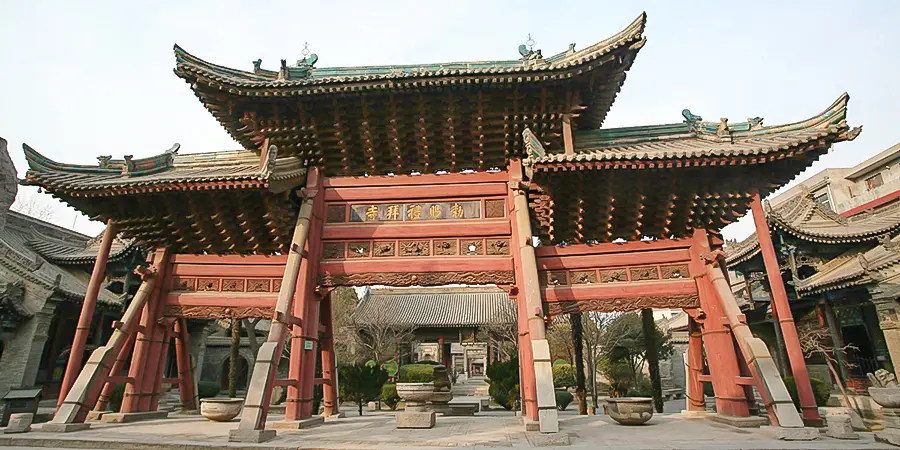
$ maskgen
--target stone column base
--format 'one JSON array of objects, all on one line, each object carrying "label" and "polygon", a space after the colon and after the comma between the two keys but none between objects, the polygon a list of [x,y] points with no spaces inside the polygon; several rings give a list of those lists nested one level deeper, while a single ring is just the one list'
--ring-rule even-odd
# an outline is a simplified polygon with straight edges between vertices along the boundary
[{"label": "stone column base", "polygon": [[45,432],[58,433],[63,433],[74,432],[89,429],[91,425],[88,423],[59,423],[49,422],[44,424],[40,427],[39,431]]},{"label": "stone column base", "polygon": [[275,438],[276,434],[276,430],[266,430],[244,429],[239,428],[237,429],[233,429],[229,431],[229,442],[259,443],[266,442]]},{"label": "stone column base", "polygon": [[887,443],[896,446],[900,446],[900,430],[894,429],[885,429],[884,431],[876,432],[875,435],[875,440],[879,442]]},{"label": "stone column base", "polygon": [[341,411],[341,412],[327,416],[324,416],[324,421],[327,422],[334,421],[340,419],[342,419],[346,417],[345,412]]},{"label": "stone column base", "polygon": [[312,428],[324,424],[325,418],[321,416],[313,416],[305,419],[293,420],[286,420],[273,422],[267,425],[274,429],[288,429],[292,430]]},{"label": "stone column base", "polygon": [[715,413],[706,414],[710,420],[739,428],[758,428],[761,426],[768,424],[768,419],[760,416],[737,417],[733,416],[727,416]]},{"label": "stone column base", "polygon": [[86,420],[88,422],[96,421],[100,421],[103,415],[114,412],[110,410],[96,411],[98,410],[91,410],[88,414]]},{"label": "stone column base", "polygon": [[819,431],[814,428],[805,427],[801,428],[793,428],[775,427],[775,435],[777,439],[791,441],[798,440],[807,441],[819,439]]},{"label": "stone column base", "polygon": [[169,413],[166,411],[148,411],[146,412],[120,413],[106,413],[101,416],[100,421],[104,423],[126,423],[145,420],[149,420],[167,418]]},{"label": "stone column base", "polygon": [[703,418],[707,417],[710,413],[704,410],[703,411],[689,410],[683,410],[679,413],[686,418]]},{"label": "stone column base", "polygon": [[429,429],[434,427],[436,415],[434,411],[424,411],[420,412],[414,411],[406,411],[396,415],[398,429],[406,429],[410,428],[415,429]]},{"label": "stone column base", "polygon": [[568,433],[549,433],[527,432],[525,433],[527,441],[534,447],[542,447],[565,446],[571,445]]}]

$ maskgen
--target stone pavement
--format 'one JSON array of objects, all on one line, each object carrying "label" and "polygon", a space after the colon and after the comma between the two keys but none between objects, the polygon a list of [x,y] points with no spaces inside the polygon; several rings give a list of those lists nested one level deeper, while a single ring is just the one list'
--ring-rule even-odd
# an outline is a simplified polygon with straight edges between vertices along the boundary
[{"label": "stone pavement", "polygon": [[[525,433],[517,418],[505,411],[492,411],[473,417],[438,417],[436,428],[429,430],[396,430],[393,412],[366,412],[361,418],[351,411],[349,418],[333,421],[319,427],[295,431],[281,431],[275,440],[262,444],[235,444],[227,442],[228,430],[238,427],[238,422],[220,423],[209,422],[199,416],[173,415],[166,419],[126,424],[95,424],[88,430],[67,434],[33,432],[15,435],[0,435],[0,446],[58,448],[105,449],[204,450],[215,448],[234,450],[266,448],[283,449],[432,449],[436,447],[511,448],[531,448],[530,435]],[[874,442],[872,433],[859,433],[863,438],[858,441],[842,441],[825,437],[812,442],[788,442],[775,440],[770,429],[739,429],[702,419],[688,419],[676,414],[657,415],[645,426],[629,427],[618,425],[605,416],[578,416],[571,409],[560,414],[562,432],[569,435],[572,449],[657,449],[662,448],[721,449],[875,449],[892,447]],[[277,415],[270,420],[280,420]]]}]

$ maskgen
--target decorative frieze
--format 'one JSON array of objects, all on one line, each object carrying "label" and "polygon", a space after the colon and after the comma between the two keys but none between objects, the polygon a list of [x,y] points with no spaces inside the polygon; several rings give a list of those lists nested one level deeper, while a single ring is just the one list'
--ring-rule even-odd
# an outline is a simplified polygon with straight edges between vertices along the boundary
[{"label": "decorative frieze", "polygon": [[661,266],[662,279],[672,279],[685,278],[689,277],[689,268],[687,264],[681,264],[675,265]]},{"label": "decorative frieze", "polygon": [[348,244],[347,258],[363,258],[368,257],[371,255],[370,251],[371,247],[369,242],[352,242]]},{"label": "decorative frieze", "polygon": [[395,286],[437,286],[449,284],[515,284],[514,271],[509,271],[475,271],[441,272],[366,273],[354,274],[325,274],[319,276],[319,285],[325,287],[348,286],[384,285]]},{"label": "decorative frieze", "polygon": [[453,239],[447,240],[438,240],[434,241],[434,256],[453,256],[458,254],[458,249],[457,240]]},{"label": "decorative frieze", "polygon": [[631,277],[631,281],[659,280],[659,272],[657,266],[650,266],[648,267],[642,267],[630,268],[629,270]]},{"label": "decorative frieze", "polygon": [[194,305],[190,306],[174,305],[167,305],[164,310],[164,316],[169,317],[195,318],[202,319],[254,318],[272,318],[274,314],[274,307],[238,307],[216,306],[202,306]]},{"label": "decorative frieze", "polygon": [[327,260],[332,259],[344,259],[345,255],[345,244],[342,242],[331,242],[323,244],[323,259]]},{"label": "decorative frieze", "polygon": [[615,298],[557,302],[545,303],[546,313],[551,316],[556,316],[564,314],[591,312],[610,312],[617,311],[621,312],[634,311],[649,308],[663,308],[667,309],[684,308],[695,308],[699,306],[699,297],[695,294],[681,294],[677,295],[642,296]]},{"label": "decorative frieze", "polygon": [[282,281],[268,278],[239,278],[229,277],[225,278],[203,277],[198,278],[194,277],[173,277],[172,292],[277,292]]},{"label": "decorative frieze", "polygon": [[506,216],[506,209],[505,200],[501,199],[494,200],[485,200],[485,218],[502,218]]},{"label": "decorative frieze", "polygon": [[374,257],[391,257],[396,256],[396,243],[392,241],[387,242],[374,242]]},{"label": "decorative frieze", "polygon": [[510,239],[487,239],[487,255],[509,255],[510,253],[509,247]]}]

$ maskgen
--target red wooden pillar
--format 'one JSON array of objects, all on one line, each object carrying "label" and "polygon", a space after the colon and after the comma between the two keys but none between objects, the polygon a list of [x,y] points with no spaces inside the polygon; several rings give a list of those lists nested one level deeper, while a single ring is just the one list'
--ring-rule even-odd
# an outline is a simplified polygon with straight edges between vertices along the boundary
[{"label": "red wooden pillar", "polygon": [[164,285],[169,281],[168,275],[169,267],[167,258],[158,264],[157,282],[142,310],[140,322],[135,339],[134,351],[129,369],[128,376],[133,382],[126,385],[121,410],[124,413],[148,411],[150,400],[149,395],[152,391],[158,356],[160,349],[158,345],[154,346],[154,339],[161,339],[161,337],[155,337],[157,333],[159,315],[162,309],[160,304]]},{"label": "red wooden pillar", "polygon": [[716,295],[714,288],[705,270],[705,265],[700,258],[701,249],[709,248],[708,236],[705,230],[694,230],[694,244],[691,251],[694,268],[692,274],[697,284],[701,309],[705,312],[706,316],[703,325],[702,339],[706,354],[715,396],[717,414],[736,417],[749,417],[749,409],[743,387],[737,384],[737,377],[741,376],[737,353],[725,314]]},{"label": "red wooden pillar", "polygon": [[522,410],[525,416],[534,421],[538,421],[538,409],[532,345],[529,330],[527,307],[525,298],[520,291],[517,301],[517,317],[519,361],[522,402]]},{"label": "red wooden pillar", "polygon": [[336,373],[336,356],[334,352],[333,331],[332,302],[332,296],[330,293],[321,301],[320,312],[323,328],[321,336],[321,343],[322,375],[324,380],[323,389],[323,396],[324,416],[331,416],[339,413]]},{"label": "red wooden pillar", "polygon": [[71,349],[69,355],[57,403],[57,408],[61,405],[80,372],[83,355],[97,300],[105,275],[107,263],[111,246],[116,234],[116,224],[110,219],[102,236],[100,247],[85,294]]},{"label": "red wooden pillar", "polygon": [[809,422],[814,425],[820,424],[821,420],[812,390],[804,357],[790,307],[767,221],[763,209],[759,192],[755,191],[752,198],[751,207],[760,247],[773,299],[772,308],[778,319],[787,352],[792,373],[795,380],[804,421]]},{"label": "red wooden pillar", "polygon": [[[301,320],[301,325],[292,326],[289,366],[289,379],[293,381],[288,385],[286,401],[285,420],[290,421],[310,417],[312,413],[312,400],[314,383],[315,359],[319,323],[318,310],[319,296],[317,290],[318,264],[322,246],[321,240],[324,210],[324,192],[315,198],[306,247],[306,255],[302,261],[293,304],[293,315]],[[305,342],[311,342],[312,346],[311,350],[305,350]]]},{"label": "red wooden pillar", "polygon": [[189,337],[185,318],[178,318],[175,323],[176,353],[176,359],[181,403],[184,410],[199,410],[195,375],[189,349]]},{"label": "red wooden pillar", "polygon": [[[115,377],[120,375],[129,356],[132,352],[135,338],[135,333],[130,333],[126,339],[124,344],[119,351],[111,369],[109,376]],[[97,403],[93,409],[97,411],[103,411],[107,410],[110,397],[115,386],[115,383],[106,382],[102,390]]]},{"label": "red wooden pillar", "polygon": [[694,318],[688,317],[689,332],[688,355],[688,382],[687,407],[688,411],[705,411],[705,406],[703,384],[700,380],[703,368],[703,355],[701,327]]},{"label": "red wooden pillar", "polygon": [[162,382],[165,374],[165,370],[171,342],[173,334],[173,324],[176,319],[170,318],[163,318],[161,322],[159,347],[160,351],[156,356],[157,364],[156,371],[154,375],[152,389],[149,396],[149,405],[147,411],[157,411],[162,389]]}]

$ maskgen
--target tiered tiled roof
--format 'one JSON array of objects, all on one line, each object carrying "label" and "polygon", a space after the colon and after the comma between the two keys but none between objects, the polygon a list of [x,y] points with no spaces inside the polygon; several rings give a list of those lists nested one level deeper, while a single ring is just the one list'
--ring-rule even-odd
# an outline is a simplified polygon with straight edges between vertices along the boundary
[{"label": "tiered tiled roof", "polygon": [[[303,184],[306,177],[305,162],[295,156],[278,157],[276,146],[267,146],[262,155],[245,150],[180,155],[177,143],[172,149],[158,156],[142,159],[100,157],[97,166],[62,164],[45,157],[26,145],[23,146],[29,166],[24,184],[39,186],[92,217],[101,220],[115,219],[123,238],[149,248],[166,245],[177,251],[220,253],[274,253],[282,251],[288,241],[297,203],[290,198],[292,189]],[[80,258],[83,249],[63,248],[53,242],[40,245],[51,257]]]},{"label": "tiered tiled roof", "polygon": [[761,117],[732,125],[724,118],[718,124],[702,121],[688,110],[683,111],[685,122],[680,124],[581,131],[575,134],[574,152],[553,152],[543,148],[540,139],[525,139],[532,151],[525,162],[533,176],[532,207],[541,225],[542,238],[552,243],[601,241],[606,242],[619,238],[634,240],[644,237],[682,237],[695,227],[720,229],[748,212],[752,192],[757,189],[763,195],[788,182],[837,142],[855,139],[861,129],[848,127],[846,117],[849,95],[843,94],[823,112],[806,120],[786,125],[763,126]]},{"label": "tiered tiled roof", "polygon": [[[41,233],[39,229],[33,229],[33,236],[26,244],[50,262],[61,264],[93,264],[95,260],[100,247],[102,234],[85,242],[76,242],[58,239]],[[113,241],[107,261],[112,262],[122,260],[132,253],[140,250],[134,243],[133,239],[123,239],[117,236]]]},{"label": "tiered tiled roof", "polygon": [[[73,246],[85,245],[91,238],[9,210],[5,229],[0,236],[0,263],[9,271],[16,274],[18,279],[24,279],[42,286],[57,293],[68,300],[82,301],[89,278],[89,273],[79,268],[69,268],[46,260],[30,243],[37,238],[52,236],[53,241],[67,241]],[[122,306],[122,299],[108,290],[102,289],[97,300],[105,305]],[[5,280],[11,282],[17,280]]]},{"label": "tiered tiled roof", "polygon": [[[766,221],[773,227],[803,241],[820,244],[850,244],[883,240],[885,235],[890,235],[900,228],[900,202],[878,210],[844,218],[827,207],[815,201],[810,191],[805,191],[774,207],[765,202]],[[736,266],[759,254],[759,242],[755,233],[743,241],[729,244],[726,248],[728,255],[726,261],[729,266]]]},{"label": "tiered tiled roof", "polygon": [[830,261],[820,268],[817,273],[812,276],[797,282],[795,287],[797,291],[806,295],[874,282],[884,278],[890,272],[894,272],[900,262],[900,234],[891,239],[883,238],[881,243],[873,248],[866,250],[869,246],[855,248]]},{"label": "tiered tiled roof", "polygon": [[324,167],[326,175],[381,175],[395,173],[482,170],[505,166],[508,158],[524,154],[519,136],[524,127],[533,127],[554,149],[562,146],[560,115],[580,111],[577,123],[582,130],[600,127],[624,82],[626,73],[644,42],[645,13],[608,39],[580,50],[573,48],[544,59],[539,50],[520,48],[521,59],[510,60],[409,65],[316,68],[317,55],[307,55],[294,66],[283,60],[279,70],[264,70],[258,60],[250,72],[208,63],[175,46],[176,74],[188,82],[196,95],[230,134],[247,149],[257,149],[266,138],[287,154],[296,154]]},{"label": "tiered tiled roof", "polygon": [[361,301],[353,317],[357,323],[375,323],[383,326],[389,324],[418,327],[462,327],[509,324],[516,322],[516,303],[505,292],[498,289],[464,288],[465,289],[373,289]]}]

